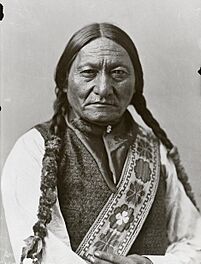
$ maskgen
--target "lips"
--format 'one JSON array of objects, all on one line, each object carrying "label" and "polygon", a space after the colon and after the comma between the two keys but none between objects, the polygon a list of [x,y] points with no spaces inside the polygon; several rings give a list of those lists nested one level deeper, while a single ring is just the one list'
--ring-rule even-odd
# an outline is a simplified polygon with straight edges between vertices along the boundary
[{"label": "lips", "polygon": [[108,102],[97,101],[93,102],[87,103],[87,106],[90,105],[105,106],[114,106],[116,105],[112,102]]},{"label": "lips", "polygon": [[111,103],[110,103],[94,102],[96,103],[91,103],[91,105],[97,105],[110,106],[108,105],[113,106],[115,105]]}]

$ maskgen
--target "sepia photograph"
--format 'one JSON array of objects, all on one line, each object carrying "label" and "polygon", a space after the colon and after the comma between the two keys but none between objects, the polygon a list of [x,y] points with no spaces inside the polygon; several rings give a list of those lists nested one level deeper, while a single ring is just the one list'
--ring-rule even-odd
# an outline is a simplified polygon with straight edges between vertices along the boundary
[{"label": "sepia photograph", "polygon": [[52,1],[13,0],[1,1],[0,30],[0,96],[1,100],[0,133],[1,187],[0,210],[0,264],[201,264],[201,54],[201,0],[149,0],[64,0]]}]

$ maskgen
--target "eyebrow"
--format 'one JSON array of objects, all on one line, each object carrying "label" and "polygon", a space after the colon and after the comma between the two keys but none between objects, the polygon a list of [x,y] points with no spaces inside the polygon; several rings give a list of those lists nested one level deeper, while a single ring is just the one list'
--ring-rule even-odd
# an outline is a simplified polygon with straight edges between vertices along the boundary
[{"label": "eyebrow", "polygon": [[[119,61],[120,62],[115,62],[107,63],[106,67],[108,70],[108,68],[110,69],[118,67],[123,67],[129,71],[129,66]],[[84,67],[99,68],[100,68],[101,64],[99,63],[95,63],[88,62],[84,63],[78,66],[77,68],[78,70],[82,70]]]}]

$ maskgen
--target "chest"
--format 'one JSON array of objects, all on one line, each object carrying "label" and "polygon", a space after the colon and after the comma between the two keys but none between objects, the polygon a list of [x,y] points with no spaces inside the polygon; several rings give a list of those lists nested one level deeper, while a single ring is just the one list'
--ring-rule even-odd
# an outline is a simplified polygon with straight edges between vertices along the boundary
[{"label": "chest", "polygon": [[[111,191],[108,187],[103,178],[103,176],[96,161],[81,141],[73,134],[68,134],[66,138],[65,147],[62,152],[59,173],[58,182],[59,200],[61,209],[70,237],[73,250],[76,250],[90,228],[101,211],[111,194]],[[167,246],[166,228],[165,195],[165,181],[162,175],[161,175],[154,203],[140,233],[131,248],[130,253],[149,254],[147,253],[160,254],[164,253]],[[153,237],[158,244],[153,245]]]}]

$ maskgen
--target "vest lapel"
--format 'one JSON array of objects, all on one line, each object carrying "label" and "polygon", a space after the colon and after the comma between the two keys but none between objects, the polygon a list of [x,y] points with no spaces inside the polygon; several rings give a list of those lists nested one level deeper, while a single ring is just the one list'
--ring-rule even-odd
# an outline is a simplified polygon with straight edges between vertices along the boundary
[{"label": "vest lapel", "polygon": [[158,185],[160,172],[159,142],[151,135],[146,134],[140,129],[136,139],[132,146],[130,148],[128,154],[120,180],[117,186],[117,191],[111,195],[104,207],[79,246],[76,252],[78,254],[83,258],[87,258],[89,255],[93,255],[94,251],[98,250],[115,253],[121,255],[126,255],[130,249],[140,231],[147,216],[154,200]]}]

